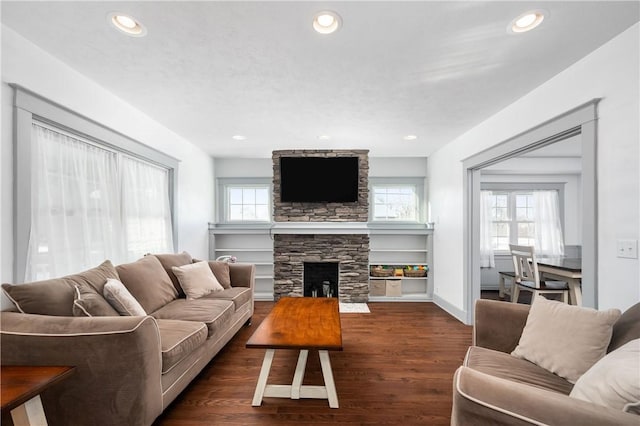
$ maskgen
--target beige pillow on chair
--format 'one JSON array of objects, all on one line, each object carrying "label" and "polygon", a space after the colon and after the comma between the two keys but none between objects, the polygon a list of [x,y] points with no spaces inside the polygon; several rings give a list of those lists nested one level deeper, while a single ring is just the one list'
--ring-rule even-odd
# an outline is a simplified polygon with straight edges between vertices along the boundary
[{"label": "beige pillow on chair", "polygon": [[207,262],[204,261],[178,267],[173,267],[172,269],[188,299],[197,299],[210,293],[224,290],[224,289],[211,270]]},{"label": "beige pillow on chair", "polygon": [[605,356],[607,348],[611,339],[613,324],[617,321],[621,314],[620,310],[614,309],[599,311],[590,308],[575,306],[548,300],[542,296],[537,296],[533,302],[523,331],[518,344],[512,353],[515,357],[527,360],[547,370],[564,378],[573,383],[593,365],[600,359]]},{"label": "beige pillow on chair", "polygon": [[578,379],[569,396],[589,402],[632,413],[640,414],[640,339],[635,339],[611,352],[601,359]]}]

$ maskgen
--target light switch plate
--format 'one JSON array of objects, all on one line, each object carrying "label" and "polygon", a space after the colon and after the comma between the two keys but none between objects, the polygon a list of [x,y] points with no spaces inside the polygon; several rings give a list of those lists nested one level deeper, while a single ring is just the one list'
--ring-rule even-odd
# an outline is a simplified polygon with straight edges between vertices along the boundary
[{"label": "light switch plate", "polygon": [[617,242],[617,257],[622,258],[630,258],[634,259],[638,258],[638,240],[626,239],[618,239]]}]

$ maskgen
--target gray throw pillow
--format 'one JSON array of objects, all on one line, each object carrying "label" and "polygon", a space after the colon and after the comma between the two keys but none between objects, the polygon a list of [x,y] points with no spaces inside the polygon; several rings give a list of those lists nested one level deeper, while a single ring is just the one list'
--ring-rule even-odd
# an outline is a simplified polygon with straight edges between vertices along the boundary
[{"label": "gray throw pillow", "polygon": [[85,286],[80,286],[76,285],[75,288],[76,294],[72,310],[74,316],[79,317],[108,316],[119,316],[118,312],[105,300],[103,296],[97,293],[93,288],[89,288]]}]

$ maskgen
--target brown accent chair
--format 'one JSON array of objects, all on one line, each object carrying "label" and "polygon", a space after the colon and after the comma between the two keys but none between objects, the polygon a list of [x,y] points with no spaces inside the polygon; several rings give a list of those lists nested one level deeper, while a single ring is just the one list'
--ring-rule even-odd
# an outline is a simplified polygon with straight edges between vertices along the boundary
[{"label": "brown accent chair", "polygon": [[[591,403],[568,396],[574,386],[570,382],[528,361],[509,355],[518,344],[528,316],[530,305],[517,304],[488,300],[476,300],[473,344],[468,351],[463,364],[455,373],[453,381],[453,403],[451,425],[565,425],[569,426],[634,425],[640,424],[640,416]],[[632,340],[640,338],[640,302],[626,311],[615,324],[607,352],[611,352]]]},{"label": "brown accent chair", "polygon": [[[254,310],[255,265],[249,264],[229,264],[209,263],[213,273],[222,268],[225,277],[219,278],[225,289],[198,299],[186,299],[171,271],[171,266],[181,266],[194,262],[188,253],[181,254],[149,255],[139,261],[115,267],[108,261],[93,269],[67,277],[13,286],[2,285],[7,295],[16,305],[16,310],[0,312],[1,365],[68,365],[77,367],[74,375],[41,395],[49,425],[95,425],[148,426],[153,422],[251,318]],[[107,306],[94,316],[83,315],[84,311],[75,309],[78,299],[74,294],[80,286],[83,294],[90,295],[104,305],[106,301],[99,296],[107,278],[119,279],[145,310],[147,316],[120,316]]]}]

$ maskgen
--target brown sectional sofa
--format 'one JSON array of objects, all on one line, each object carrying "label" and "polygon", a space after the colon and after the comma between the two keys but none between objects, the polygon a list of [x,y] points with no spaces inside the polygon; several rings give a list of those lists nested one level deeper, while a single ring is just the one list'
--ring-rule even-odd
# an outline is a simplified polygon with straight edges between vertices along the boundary
[{"label": "brown sectional sofa", "polygon": [[[3,285],[6,294],[16,302],[16,310],[2,312],[0,327],[2,365],[71,365],[76,367],[76,374],[41,396],[49,425],[150,425],[162,412],[251,318],[254,308],[255,265],[208,262],[217,279],[227,288],[198,299],[186,299],[170,267],[192,263],[191,255],[183,254],[149,255],[139,261],[115,267],[108,261],[91,270],[67,277],[15,286]],[[72,308],[77,285],[85,295],[101,294],[106,278],[118,277],[145,310],[147,316],[73,316],[83,314]]]},{"label": "brown sectional sofa", "polygon": [[[636,425],[640,424],[640,416],[577,399],[569,396],[574,385],[568,381],[526,360],[509,355],[518,344],[527,321],[530,306],[489,300],[477,300],[476,305],[474,331],[474,344],[469,348],[463,364],[455,373],[453,383],[453,404],[451,425],[562,425],[571,426]],[[607,351],[612,351],[635,339],[640,338],[640,302],[622,314],[613,327],[613,332]]]}]

